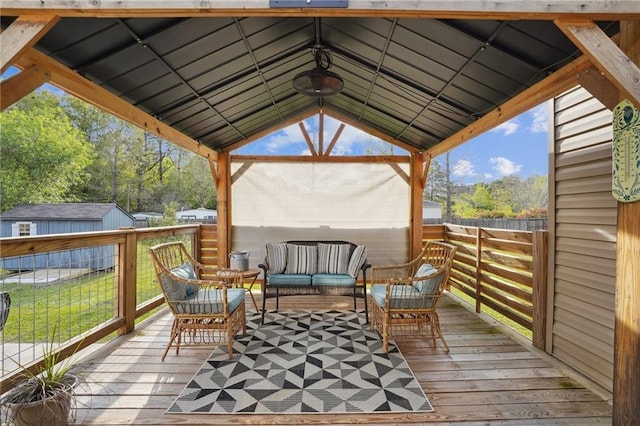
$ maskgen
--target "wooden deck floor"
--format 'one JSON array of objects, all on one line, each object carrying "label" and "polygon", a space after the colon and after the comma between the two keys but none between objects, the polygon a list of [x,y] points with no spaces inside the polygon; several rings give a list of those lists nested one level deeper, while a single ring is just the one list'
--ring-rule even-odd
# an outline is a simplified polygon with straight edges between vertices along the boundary
[{"label": "wooden deck floor", "polygon": [[[167,415],[164,411],[192,377],[210,353],[212,349],[186,348],[177,357],[172,350],[163,363],[160,359],[169,333],[171,318],[168,314],[157,316],[130,335],[121,337],[90,355],[81,364],[84,383],[81,387],[77,418],[77,424],[155,424],[159,425],[224,424],[390,424],[405,423],[461,425],[596,425],[611,424],[612,408],[610,404],[562,371],[545,357],[531,351],[462,307],[454,300],[445,297],[441,302],[441,320],[444,333],[451,350],[448,354],[439,347],[434,349],[429,341],[407,338],[397,342],[435,409],[434,413],[410,415],[373,414],[369,415],[284,415],[270,416],[250,414],[242,415]],[[350,308],[351,299],[344,297],[305,297],[291,296],[282,299],[280,308],[321,309]],[[247,309],[253,309],[251,301],[247,299]]]}]

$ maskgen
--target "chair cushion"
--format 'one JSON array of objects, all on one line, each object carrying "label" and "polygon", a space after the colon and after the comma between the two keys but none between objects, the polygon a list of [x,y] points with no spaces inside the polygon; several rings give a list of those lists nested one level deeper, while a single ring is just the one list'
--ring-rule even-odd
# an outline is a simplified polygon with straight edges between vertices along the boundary
[{"label": "chair cushion", "polygon": [[273,286],[280,286],[284,287],[289,286],[310,286],[312,279],[310,275],[302,274],[270,274],[268,280],[268,285]]},{"label": "chair cushion", "polygon": [[287,243],[266,243],[267,263],[270,273],[275,274],[279,274],[284,273],[287,263]]},{"label": "chair cushion", "polygon": [[[425,298],[411,285],[391,285],[391,289],[390,293],[391,297],[390,304],[390,308],[394,309],[409,308],[420,308]],[[376,304],[381,307],[385,307],[386,291],[386,284],[375,284],[371,286],[370,295]]]},{"label": "chair cushion", "polygon": [[[194,280],[198,279],[194,269],[190,262],[186,261],[184,264],[178,267],[171,269],[171,272],[181,278]],[[190,296],[194,294],[198,290],[199,286],[194,284],[186,284],[186,296]]]},{"label": "chair cushion", "polygon": [[[424,279],[422,280],[414,280],[414,286],[420,293],[425,294],[432,294],[436,288],[434,286],[438,283],[438,279]],[[428,277],[436,273],[438,270],[429,263],[423,263],[418,269],[414,277]]]},{"label": "chair cushion", "polygon": [[286,274],[301,274],[312,275],[317,272],[317,257],[318,249],[316,245],[311,246],[303,245],[287,244],[287,257]]},{"label": "chair cushion", "polygon": [[364,264],[366,260],[367,256],[367,251],[366,246],[358,245],[354,250],[349,261],[347,272],[348,275],[354,278],[357,278],[360,269]]},{"label": "chair cushion", "polygon": [[338,286],[351,287],[356,284],[356,279],[348,275],[344,274],[314,274],[312,278],[312,286]]},{"label": "chair cushion", "polygon": [[[180,302],[175,304],[176,311],[185,314],[221,314],[223,311],[223,302],[222,304],[223,291],[218,289],[202,289],[190,297],[184,302]],[[245,290],[241,288],[229,288],[227,291],[227,296],[229,313],[234,311],[243,302],[245,295]]]},{"label": "chair cushion", "polygon": [[318,243],[318,266],[317,273],[338,274],[346,274],[348,269],[350,245],[348,244],[336,244]]}]

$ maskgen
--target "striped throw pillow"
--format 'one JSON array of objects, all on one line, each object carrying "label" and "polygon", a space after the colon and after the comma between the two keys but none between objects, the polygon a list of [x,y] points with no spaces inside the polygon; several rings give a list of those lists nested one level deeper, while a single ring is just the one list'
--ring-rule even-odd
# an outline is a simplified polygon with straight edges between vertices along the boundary
[{"label": "striped throw pillow", "polygon": [[334,244],[318,243],[318,273],[335,274],[346,274],[348,269],[350,244]]},{"label": "striped throw pillow", "polygon": [[347,274],[353,278],[357,278],[360,269],[364,264],[367,257],[367,253],[366,246],[360,245],[355,248],[355,249],[351,256],[348,267]]},{"label": "striped throw pillow", "polygon": [[279,274],[284,273],[287,263],[287,243],[267,243],[266,246],[267,258],[267,262],[270,274]]},{"label": "striped throw pillow", "polygon": [[318,251],[317,246],[311,246],[287,244],[287,257],[286,274],[306,274],[311,275],[317,273],[317,253]]}]

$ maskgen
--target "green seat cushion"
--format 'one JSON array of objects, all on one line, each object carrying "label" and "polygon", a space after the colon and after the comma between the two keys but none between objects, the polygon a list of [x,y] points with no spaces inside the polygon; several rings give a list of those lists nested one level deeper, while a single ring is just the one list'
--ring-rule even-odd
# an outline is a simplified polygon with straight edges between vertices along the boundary
[{"label": "green seat cushion", "polygon": [[[390,303],[390,308],[395,309],[424,308],[425,297],[416,290],[414,286],[408,285],[391,285],[391,289],[390,294],[391,298]],[[385,307],[386,289],[386,284],[375,284],[371,286],[370,294],[373,300],[378,306]]]},{"label": "green seat cushion", "polygon": [[[178,313],[199,314],[219,314],[223,312],[223,302],[222,304],[223,291],[218,289],[202,289],[190,297],[183,303],[180,302],[175,304],[176,309]],[[242,302],[245,296],[245,290],[241,288],[229,288],[227,291],[228,306],[229,312],[233,312]]]},{"label": "green seat cushion", "polygon": [[273,286],[280,286],[284,287],[289,286],[311,286],[311,275],[303,274],[270,274],[268,280],[268,285]]},{"label": "green seat cushion", "polygon": [[312,286],[339,286],[350,287],[356,285],[356,279],[348,275],[344,274],[314,274],[312,278]]}]

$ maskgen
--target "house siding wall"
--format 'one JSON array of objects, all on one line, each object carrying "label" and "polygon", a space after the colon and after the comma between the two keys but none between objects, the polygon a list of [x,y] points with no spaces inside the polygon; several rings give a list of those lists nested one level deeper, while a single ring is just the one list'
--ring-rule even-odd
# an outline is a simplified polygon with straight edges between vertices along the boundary
[{"label": "house siding wall", "polygon": [[582,88],[576,88],[556,98],[553,104],[553,128],[551,162],[552,173],[555,177],[552,189],[553,205],[553,246],[554,254],[550,265],[553,275],[551,345],[552,354],[609,391],[613,390],[613,367],[615,294],[617,203],[611,194],[611,112]]}]

